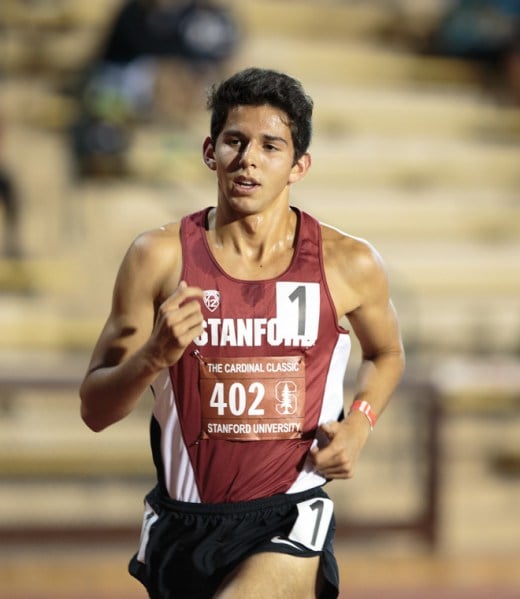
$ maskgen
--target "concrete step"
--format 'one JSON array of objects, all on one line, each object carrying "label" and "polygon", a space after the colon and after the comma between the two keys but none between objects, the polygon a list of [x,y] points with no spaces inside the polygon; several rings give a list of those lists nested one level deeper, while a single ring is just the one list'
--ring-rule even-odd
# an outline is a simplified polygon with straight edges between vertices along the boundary
[{"label": "concrete step", "polygon": [[486,251],[510,242],[513,248],[520,232],[520,207],[516,190],[497,189],[493,186],[476,189],[447,187],[423,187],[412,189],[380,186],[375,183],[371,186],[349,184],[346,176],[343,186],[335,181],[318,180],[311,170],[307,179],[292,188],[292,203],[313,214],[323,222],[330,224],[354,236],[365,237],[379,248],[380,244],[401,255],[408,253],[410,244],[423,256],[429,248],[436,250],[433,257],[438,260],[442,244],[446,243],[447,251],[482,246],[478,251]]},{"label": "concrete step", "polygon": [[519,182],[518,167],[520,153],[518,146],[475,142],[468,140],[436,140],[425,137],[414,139],[348,136],[337,140],[321,140],[313,146],[314,162],[310,180],[326,182],[331,185],[378,187],[385,186],[401,189],[442,188],[450,190],[492,188],[509,192],[517,191]]},{"label": "concrete step", "polygon": [[468,61],[421,56],[386,45],[378,45],[365,39],[336,38],[332,37],[322,39],[298,40],[264,32],[245,40],[240,53],[234,62],[239,66],[250,65],[269,66],[289,73],[305,82],[307,86],[320,83],[351,85],[370,85],[377,89],[386,87],[447,85],[459,89],[471,89],[478,85],[481,77],[480,67]]},{"label": "concrete step", "polygon": [[88,3],[77,0],[68,0],[64,2],[57,0],[51,0],[35,3],[29,11],[17,0],[3,0],[2,21],[11,28],[26,29],[30,30],[37,28],[48,31],[50,35],[58,29],[76,28],[80,29],[90,26],[101,26],[105,24],[108,18],[116,9],[121,4],[120,0],[92,0]]},{"label": "concrete step", "polygon": [[63,293],[70,289],[73,284],[74,276],[77,264],[67,259],[32,259],[18,258],[14,259],[0,258],[0,290],[4,293],[20,293],[24,294],[47,293]]},{"label": "concrete step", "polygon": [[145,392],[140,406],[127,418],[111,427],[100,436],[87,428],[80,416],[79,387],[80,375],[76,386],[71,382],[62,388],[58,376],[67,374],[56,371],[54,381],[48,373],[40,378],[30,373],[25,381],[17,386],[8,374],[0,375],[0,420],[1,438],[0,477],[14,481],[33,480],[37,482],[53,479],[60,481],[91,479],[108,479],[112,478],[134,480],[152,476],[154,469],[149,451],[148,432],[151,404],[150,394]]},{"label": "concrete step", "polygon": [[309,92],[315,101],[314,120],[317,140],[322,134],[335,140],[343,136],[347,139],[362,135],[370,139],[423,140],[427,143],[439,140],[463,140],[477,144],[517,142],[520,137],[520,109],[512,106],[500,106],[491,99],[467,90],[450,89],[449,87],[427,88],[403,84],[397,87],[388,86],[380,89],[372,86],[352,83],[317,82],[311,79],[308,84]]}]

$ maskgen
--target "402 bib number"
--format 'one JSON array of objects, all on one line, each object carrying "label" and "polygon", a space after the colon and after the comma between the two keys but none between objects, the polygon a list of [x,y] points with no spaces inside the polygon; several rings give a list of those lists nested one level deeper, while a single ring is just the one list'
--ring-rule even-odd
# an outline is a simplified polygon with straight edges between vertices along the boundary
[{"label": "402 bib number", "polygon": [[258,382],[253,382],[247,387],[242,383],[232,383],[227,390],[224,382],[216,382],[213,389],[209,402],[209,406],[215,409],[218,416],[224,416],[228,413],[234,416],[242,416],[246,414],[253,417],[265,416],[265,409],[261,407],[265,394],[265,388],[263,384]]}]

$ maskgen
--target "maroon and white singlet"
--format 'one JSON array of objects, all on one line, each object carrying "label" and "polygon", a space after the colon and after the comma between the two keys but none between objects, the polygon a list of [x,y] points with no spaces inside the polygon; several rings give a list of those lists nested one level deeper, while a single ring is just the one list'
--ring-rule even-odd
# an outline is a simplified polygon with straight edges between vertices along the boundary
[{"label": "maroon and white singlet", "polygon": [[350,334],[338,325],[334,306],[325,281],[319,222],[297,209],[298,225],[294,254],[288,269],[276,278],[258,281],[238,280],[222,270],[211,253],[206,238],[207,209],[183,218],[181,225],[183,267],[181,277],[191,286],[198,286],[204,290],[203,306],[204,332],[186,351],[179,362],[161,373],[152,386],[155,398],[151,430],[152,448],[160,484],[171,498],[185,502],[208,503],[247,501],[280,493],[295,493],[322,485],[326,480],[314,471],[307,456],[319,424],[339,418],[343,408],[343,380],[350,351]]}]

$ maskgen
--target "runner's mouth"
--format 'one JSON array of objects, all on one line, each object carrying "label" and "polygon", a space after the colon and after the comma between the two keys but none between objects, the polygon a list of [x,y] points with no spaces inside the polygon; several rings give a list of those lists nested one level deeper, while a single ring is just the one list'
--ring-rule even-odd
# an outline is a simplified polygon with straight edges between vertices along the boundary
[{"label": "runner's mouth", "polygon": [[259,187],[259,183],[255,180],[240,177],[233,180],[234,186],[236,190],[246,192],[250,192],[255,189]]}]

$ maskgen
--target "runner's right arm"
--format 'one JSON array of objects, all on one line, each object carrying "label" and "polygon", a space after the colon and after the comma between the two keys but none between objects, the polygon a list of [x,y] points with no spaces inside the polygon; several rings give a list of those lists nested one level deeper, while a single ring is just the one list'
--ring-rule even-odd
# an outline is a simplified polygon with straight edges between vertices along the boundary
[{"label": "runner's right arm", "polygon": [[198,300],[202,294],[200,289],[188,286],[182,281],[176,287],[167,279],[178,270],[180,252],[165,234],[164,229],[143,234],[131,245],[121,264],[114,287],[111,312],[95,346],[87,372],[80,388],[81,417],[92,430],[99,431],[120,420],[130,413],[146,389],[162,369],[176,362],[190,342],[202,332],[202,317]]}]

